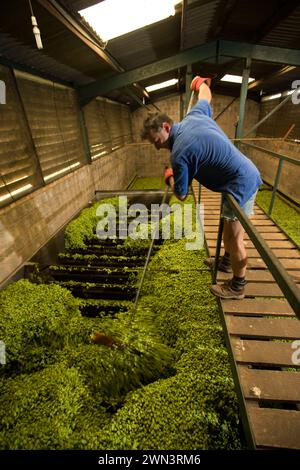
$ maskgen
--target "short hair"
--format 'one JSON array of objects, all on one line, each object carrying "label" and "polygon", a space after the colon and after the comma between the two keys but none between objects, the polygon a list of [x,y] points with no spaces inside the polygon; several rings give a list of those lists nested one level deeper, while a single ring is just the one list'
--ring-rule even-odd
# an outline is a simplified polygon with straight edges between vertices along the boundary
[{"label": "short hair", "polygon": [[149,138],[150,136],[150,130],[159,131],[162,127],[163,122],[167,122],[171,125],[173,124],[173,120],[166,114],[162,113],[149,113],[147,118],[145,119],[143,124],[143,128],[141,132],[141,139],[144,140]]}]

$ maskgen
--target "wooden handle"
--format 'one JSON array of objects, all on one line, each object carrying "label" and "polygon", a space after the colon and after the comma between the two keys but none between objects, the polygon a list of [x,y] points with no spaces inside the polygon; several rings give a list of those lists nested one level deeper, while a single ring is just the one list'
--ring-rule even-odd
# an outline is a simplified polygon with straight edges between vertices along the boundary
[{"label": "wooden handle", "polygon": [[192,90],[191,95],[189,101],[188,107],[186,113],[187,114],[190,110],[191,109],[194,97],[194,90]]}]

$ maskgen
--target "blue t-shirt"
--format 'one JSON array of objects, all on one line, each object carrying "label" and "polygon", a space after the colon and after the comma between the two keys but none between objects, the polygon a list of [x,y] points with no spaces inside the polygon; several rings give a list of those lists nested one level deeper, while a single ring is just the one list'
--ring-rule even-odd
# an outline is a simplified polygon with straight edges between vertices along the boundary
[{"label": "blue t-shirt", "polygon": [[212,113],[211,108],[207,100],[199,100],[197,103],[180,123],[174,123],[170,133],[171,161],[174,174],[174,193],[184,197],[188,192],[188,187],[194,178],[210,190],[218,192],[227,192],[234,196],[238,203],[243,206],[246,202],[256,191],[262,183],[259,172],[254,164],[233,145],[225,134],[211,117]]}]

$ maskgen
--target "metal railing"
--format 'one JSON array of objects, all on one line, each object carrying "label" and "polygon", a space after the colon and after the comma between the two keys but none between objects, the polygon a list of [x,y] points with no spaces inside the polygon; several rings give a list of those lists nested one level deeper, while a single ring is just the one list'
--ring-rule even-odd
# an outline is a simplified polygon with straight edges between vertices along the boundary
[{"label": "metal railing", "polygon": [[[293,280],[278,260],[239,205],[234,198],[234,197],[228,194],[222,194],[222,203],[226,200],[249,236],[251,240],[269,269],[298,318],[300,321],[300,290]],[[244,394],[242,389],[240,376],[236,360],[233,351],[227,326],[224,315],[220,315],[230,359],[233,376],[240,404],[240,411],[247,443],[250,449],[256,449],[255,440],[252,427],[249,420]],[[216,283],[218,261],[219,260],[224,220],[221,216],[220,218],[215,258],[215,263],[213,275],[213,283]]]},{"label": "metal railing", "polygon": [[276,192],[277,192],[281,175],[283,162],[286,161],[297,166],[300,166],[300,160],[295,159],[291,157],[287,156],[283,154],[280,154],[271,150],[245,142],[241,139],[241,144],[262,152],[266,153],[278,159],[279,159],[278,165],[277,169],[274,183],[272,193],[270,204],[268,211],[268,215],[271,216],[275,200]]},{"label": "metal railing", "polygon": [[[270,270],[274,278],[277,282],[285,297],[293,309],[300,321],[300,290],[289,274],[266,243],[255,227],[246,215],[232,195],[224,193],[222,199],[227,201],[247,233],[250,239]],[[213,277],[213,282],[216,282],[217,269],[220,252],[222,236],[224,222],[222,216],[220,219],[217,242],[215,260],[215,265]]]}]

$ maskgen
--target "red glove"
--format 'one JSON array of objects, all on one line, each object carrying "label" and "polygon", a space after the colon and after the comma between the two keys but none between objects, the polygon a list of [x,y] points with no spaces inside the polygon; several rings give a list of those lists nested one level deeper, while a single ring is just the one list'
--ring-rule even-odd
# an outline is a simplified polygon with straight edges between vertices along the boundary
[{"label": "red glove", "polygon": [[192,81],[190,87],[190,89],[195,91],[198,92],[200,87],[202,84],[203,83],[207,81],[207,85],[210,86],[211,82],[211,79],[207,77],[205,78],[199,76],[195,76]]},{"label": "red glove", "polygon": [[173,178],[173,172],[172,168],[166,168],[164,175],[164,180],[167,185],[169,185],[169,179],[172,175]]}]

